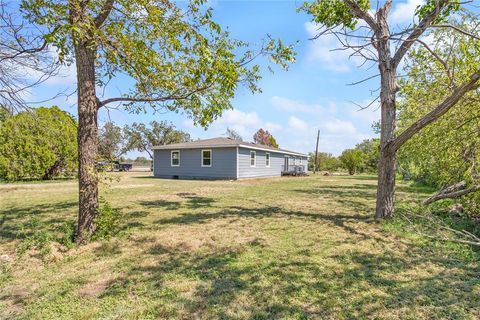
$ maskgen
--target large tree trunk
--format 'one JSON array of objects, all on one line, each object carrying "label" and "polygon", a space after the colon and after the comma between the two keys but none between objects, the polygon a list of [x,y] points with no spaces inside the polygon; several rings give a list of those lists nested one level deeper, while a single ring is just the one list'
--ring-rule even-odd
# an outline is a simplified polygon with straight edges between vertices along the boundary
[{"label": "large tree trunk", "polygon": [[380,66],[382,79],[381,82],[382,87],[381,98],[381,131],[379,157],[378,170],[377,198],[376,201],[376,218],[386,218],[394,216],[395,189],[396,153],[386,146],[395,139],[396,115],[395,97],[396,79],[395,72],[387,63]]},{"label": "large tree trunk", "polygon": [[75,44],[76,66],[77,70],[78,104],[78,148],[79,170],[79,210],[76,243],[81,244],[86,242],[95,229],[94,220],[97,214],[98,206],[98,181],[95,166],[97,158],[97,102],[95,86],[95,51],[92,45],[85,41]]},{"label": "large tree trunk", "polygon": [[380,95],[381,105],[381,131],[379,157],[377,194],[375,218],[387,218],[394,216],[395,188],[396,152],[387,146],[395,139],[396,121],[396,92],[397,88],[396,77],[396,67],[393,63],[390,50],[388,25],[386,19],[388,12],[380,12],[379,20],[380,26],[380,32],[377,36],[378,42],[379,67],[381,79],[381,91]]},{"label": "large tree trunk", "polygon": [[379,162],[378,167],[378,183],[377,188],[376,211],[375,218],[387,218],[392,217],[394,213],[395,193],[395,182],[396,160],[396,155],[384,152],[380,152]]}]

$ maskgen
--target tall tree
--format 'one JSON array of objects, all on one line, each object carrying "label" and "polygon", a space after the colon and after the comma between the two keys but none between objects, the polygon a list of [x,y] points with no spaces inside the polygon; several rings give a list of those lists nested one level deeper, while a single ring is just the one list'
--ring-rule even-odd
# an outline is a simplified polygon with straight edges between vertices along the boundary
[{"label": "tall tree", "polygon": [[[230,102],[239,83],[243,83],[254,92],[258,90],[259,66],[247,66],[259,54],[269,55],[273,61],[284,67],[294,59],[291,48],[271,39],[257,52],[248,51],[237,60],[234,52],[240,52],[248,46],[245,42],[233,40],[212,19],[212,10],[203,8],[204,0],[192,0],[181,8],[175,2],[167,0],[23,0],[22,7],[28,18],[50,32],[48,40],[58,48],[61,57],[74,57],[76,63],[79,125],[78,130],[79,158],[79,211],[76,240],[80,244],[86,242],[94,231],[98,205],[98,182],[95,166],[97,155],[97,111],[112,103],[123,104],[130,112],[141,112],[150,107],[154,110],[181,111],[193,119],[196,124],[206,126],[231,106]],[[98,96],[97,87],[104,88],[112,78],[119,74],[125,74],[133,80],[134,84],[129,91],[118,97],[103,98]]]},{"label": "tall tree", "polygon": [[[399,167],[402,174],[407,177],[451,192],[443,192],[441,198],[463,196],[480,188],[480,91],[476,90],[468,93],[459,101],[457,105],[432,125],[424,129],[406,143],[399,153]],[[401,97],[398,110],[399,117],[398,122],[399,132],[405,130],[420,116],[424,114],[448,95],[451,87],[456,82],[461,81],[477,67],[480,54],[479,42],[464,34],[453,34],[444,29],[438,29],[429,34],[431,48],[435,56],[429,53],[425,47],[421,46],[414,47],[405,63],[406,77],[400,80],[401,89],[399,93]],[[467,13],[460,13],[449,19],[450,24],[472,32],[480,28],[477,17]],[[459,188],[448,188],[455,185]],[[477,197],[480,201],[480,193]]]},{"label": "tall tree", "polygon": [[366,155],[365,169],[371,172],[375,172],[378,168],[379,148],[379,146],[380,142],[378,138],[374,138],[370,139],[366,139],[364,140],[360,143],[355,146],[355,149],[360,150]]},{"label": "tall tree", "polygon": [[100,159],[104,160],[113,161],[117,160],[124,152],[125,139],[122,130],[122,128],[118,126],[111,122],[107,122],[99,129],[98,144],[98,155]]},{"label": "tall tree", "polygon": [[152,146],[171,144],[174,143],[187,142],[191,140],[191,138],[189,134],[183,131],[176,129],[174,125],[165,121],[158,122],[153,120],[148,128],[144,123],[134,123],[130,126],[126,125],[123,129],[126,141],[124,149],[125,152],[136,150],[140,152],[145,152],[149,155],[150,159],[153,159]]},{"label": "tall tree", "polygon": [[360,170],[364,168],[366,160],[367,160],[367,156],[363,151],[356,149],[348,149],[343,151],[339,158],[345,169],[347,169],[350,175],[354,175],[356,173]]},{"label": "tall tree", "polygon": [[[380,97],[381,114],[380,129],[381,133],[380,141],[376,211],[375,217],[380,218],[391,217],[394,213],[395,191],[395,176],[397,152],[404,143],[425,127],[435,121],[449,110],[468,92],[479,88],[480,70],[477,60],[477,67],[468,75],[449,89],[449,94],[427,113],[421,116],[407,128],[399,134],[396,129],[396,122],[397,108],[396,97],[399,89],[397,82],[398,67],[411,47],[416,43],[429,47],[427,43],[419,38],[430,28],[451,28],[452,32],[460,32],[478,40],[480,36],[442,22],[452,13],[459,10],[461,6],[460,2],[455,0],[429,0],[417,9],[412,21],[417,18],[419,22],[395,32],[395,25],[389,25],[389,15],[393,4],[393,0],[387,0],[372,13],[370,0],[321,0],[311,3],[304,3],[303,8],[312,15],[314,22],[322,25],[326,28],[318,34],[333,33],[341,39],[345,49],[353,49],[353,54],[363,58],[368,62],[372,62],[378,65],[379,74],[369,77],[370,80],[380,75]],[[359,20],[365,22],[361,27],[355,28]]]},{"label": "tall tree", "polygon": [[278,148],[278,144],[275,139],[268,131],[269,130],[263,130],[265,129],[261,128],[254,134],[253,139],[254,143],[273,147]]},{"label": "tall tree", "polygon": [[241,135],[236,131],[233,129],[227,127],[226,134],[228,138],[235,140],[243,141],[243,139]]},{"label": "tall tree", "polygon": [[317,171],[322,170],[333,171],[337,170],[341,163],[340,162],[338,158],[334,156],[330,153],[322,152],[318,152],[317,157],[315,157],[315,152],[310,152],[308,155],[308,170],[314,171],[315,159],[317,159]]},{"label": "tall tree", "polygon": [[47,108],[41,107],[28,111],[24,111],[8,117],[0,124],[0,178],[10,181],[25,179],[51,179],[61,174],[71,174],[77,170],[77,164],[76,121],[67,113],[56,107]]}]

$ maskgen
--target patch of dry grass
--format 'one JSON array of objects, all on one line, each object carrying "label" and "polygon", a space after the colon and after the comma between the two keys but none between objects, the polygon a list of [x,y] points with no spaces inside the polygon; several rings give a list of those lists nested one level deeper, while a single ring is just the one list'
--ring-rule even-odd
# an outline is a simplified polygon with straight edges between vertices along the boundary
[{"label": "patch of dry grass", "polygon": [[[114,207],[121,208],[124,215],[122,234],[115,238],[72,249],[44,262],[34,255],[16,256],[15,249],[22,240],[16,237],[32,217],[39,221],[39,229],[55,233],[64,222],[75,220],[77,189],[74,181],[37,184],[0,185],[1,205],[1,228],[0,252],[9,257],[2,260],[2,276],[0,280],[0,318],[16,318],[89,319],[93,318],[258,319],[325,319],[377,318],[390,319],[480,318],[480,285],[478,260],[468,258],[451,248],[438,246],[398,233],[388,232],[371,218],[374,206],[375,178],[367,176],[350,177],[344,176],[266,179],[239,181],[195,181],[161,180],[148,177],[148,173],[119,173],[108,189],[104,188],[102,194]],[[398,198],[404,202],[424,196],[421,190],[400,184]],[[22,234],[40,230],[26,230]]]}]

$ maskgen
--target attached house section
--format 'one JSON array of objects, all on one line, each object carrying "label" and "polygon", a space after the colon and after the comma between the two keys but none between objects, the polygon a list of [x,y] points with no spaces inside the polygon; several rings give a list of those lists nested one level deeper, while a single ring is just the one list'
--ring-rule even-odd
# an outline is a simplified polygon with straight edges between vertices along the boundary
[{"label": "attached house section", "polygon": [[245,178],[266,177],[280,176],[282,166],[284,163],[284,155],[280,153],[269,151],[251,149],[247,148],[239,147],[238,150],[239,179]]},{"label": "attached house section", "polygon": [[236,165],[236,147],[228,147],[226,148],[213,148],[177,149],[166,149],[154,150],[154,177],[176,179],[236,179],[237,170]]}]

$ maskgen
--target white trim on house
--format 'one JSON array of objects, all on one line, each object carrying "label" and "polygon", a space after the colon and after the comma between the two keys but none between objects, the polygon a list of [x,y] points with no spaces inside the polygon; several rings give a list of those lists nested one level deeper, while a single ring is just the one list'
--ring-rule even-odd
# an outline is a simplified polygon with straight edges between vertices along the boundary
[{"label": "white trim on house", "polygon": [[[174,167],[179,167],[180,165],[180,150],[171,150],[171,157],[170,155],[171,162],[171,166]],[[178,153],[178,164],[173,164],[173,153],[176,152]]]},{"label": "white trim on house", "polygon": [[[211,149],[201,149],[201,166],[204,167],[212,167],[212,160],[213,156],[212,156],[213,154]],[[210,158],[209,156],[210,163],[209,165],[205,165],[204,162],[204,152],[206,151],[210,152]]]},{"label": "white trim on house", "polygon": [[305,154],[297,153],[288,151],[271,149],[254,146],[244,145],[240,144],[239,147],[250,149],[265,151],[275,153],[286,154],[291,155],[308,156]]},{"label": "white trim on house", "polygon": [[240,176],[239,175],[239,148],[237,145],[236,150],[236,177],[238,180]]},{"label": "white trim on house", "polygon": [[265,165],[268,169],[270,166],[270,161],[271,163],[270,156],[270,152],[265,152]]},{"label": "white trim on house", "polygon": [[[256,167],[256,151],[250,151],[249,162],[250,160],[250,167]],[[252,163],[252,154],[254,155],[253,160],[253,166]]]},{"label": "white trim on house", "polygon": [[[279,150],[267,148],[264,148],[260,146],[253,146],[242,144],[226,144],[224,145],[206,145],[198,147],[192,146],[175,146],[175,150],[184,149],[209,149],[218,148],[239,147],[249,149],[265,151],[273,153],[287,154],[290,155],[302,156],[306,157],[307,155],[305,154],[294,152],[283,150]],[[161,150],[170,149],[168,145],[163,145],[161,146],[155,146],[150,149],[154,150]]]}]

